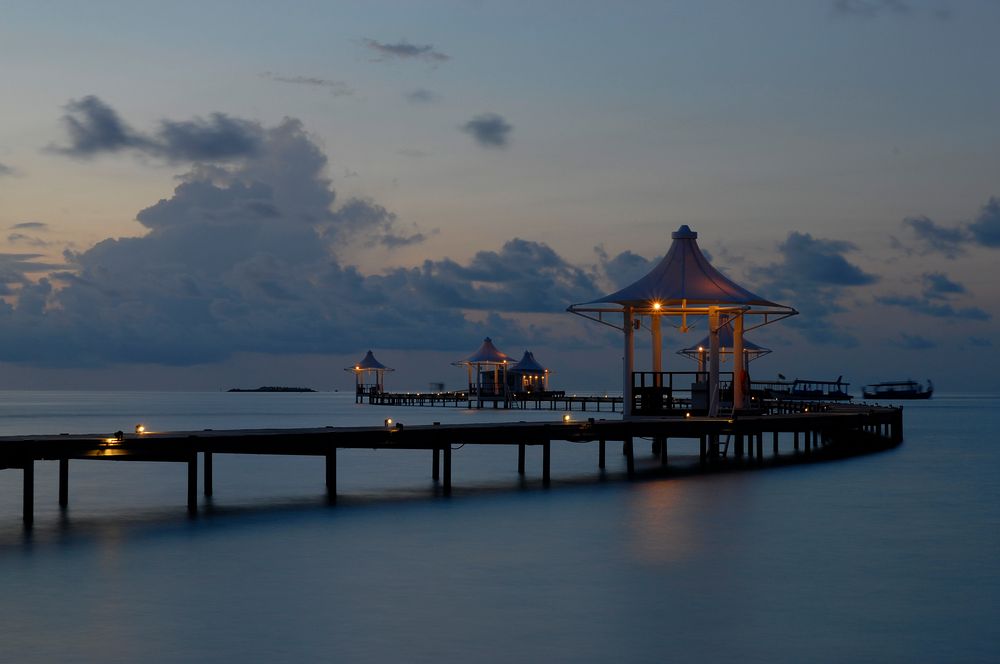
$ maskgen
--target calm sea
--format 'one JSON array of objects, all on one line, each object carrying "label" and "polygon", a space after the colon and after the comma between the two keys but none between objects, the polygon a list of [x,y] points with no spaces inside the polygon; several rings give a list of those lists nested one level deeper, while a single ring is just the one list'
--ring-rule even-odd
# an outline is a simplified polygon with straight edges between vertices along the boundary
[{"label": "calm sea", "polygon": [[[2,662],[516,662],[1000,662],[1000,396],[944,396],[905,406],[905,443],[893,451],[845,461],[707,476],[625,481],[623,457],[613,452],[605,476],[596,469],[596,446],[553,445],[551,489],[540,484],[540,451],[529,449],[526,478],[516,474],[516,448],[455,450],[453,497],[436,494],[427,452],[340,451],[338,503],[326,506],[321,458],[215,457],[215,495],[192,521],[185,514],[186,468],[179,464],[71,462],[69,510],[57,509],[57,463],[36,463],[36,527],[27,535],[20,524],[20,471],[0,471],[0,656]],[[143,423],[155,430],[379,424],[388,414],[405,423],[555,418],[558,414],[357,407],[349,393],[283,394],[75,392],[0,392],[0,434],[110,432]],[[691,455],[692,445],[677,440],[670,452]]]}]

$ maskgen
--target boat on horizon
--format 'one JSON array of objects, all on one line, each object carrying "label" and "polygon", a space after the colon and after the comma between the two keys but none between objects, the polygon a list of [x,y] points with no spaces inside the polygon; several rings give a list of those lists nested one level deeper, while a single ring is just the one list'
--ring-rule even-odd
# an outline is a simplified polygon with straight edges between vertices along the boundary
[{"label": "boat on horizon", "polygon": [[933,393],[933,383],[928,379],[925,387],[916,381],[912,380],[883,382],[867,385],[862,388],[863,398],[868,399],[930,399]]}]

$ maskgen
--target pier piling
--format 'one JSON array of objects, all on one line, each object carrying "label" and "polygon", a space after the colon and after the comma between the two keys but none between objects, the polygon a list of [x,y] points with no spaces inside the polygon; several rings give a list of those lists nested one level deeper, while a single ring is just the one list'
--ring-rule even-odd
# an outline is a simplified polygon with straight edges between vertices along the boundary
[{"label": "pier piling", "polygon": [[432,453],[432,480],[436,482],[440,479],[440,447],[434,447]]},{"label": "pier piling", "polygon": [[451,491],[451,480],[452,450],[450,444],[443,447],[443,490],[445,495],[449,495]]},{"label": "pier piling", "polygon": [[543,484],[548,486],[550,482],[550,451],[551,443],[547,441],[543,443]]},{"label": "pier piling", "polygon": [[30,527],[33,522],[34,484],[34,461],[29,459],[24,462],[23,469],[23,521],[26,527]]},{"label": "pier piling", "polygon": [[525,473],[525,454],[526,452],[524,443],[519,443],[518,446],[518,474],[523,476]]},{"label": "pier piling", "polygon": [[189,456],[188,463],[187,496],[187,510],[190,515],[195,515],[197,511],[198,458],[197,451],[192,451]]},{"label": "pier piling", "polygon": [[204,480],[203,492],[206,497],[211,497],[213,493],[213,460],[211,452],[207,451],[203,453],[204,460],[203,458],[203,482]]},{"label": "pier piling", "polygon": [[59,460],[59,506],[64,509],[68,504],[68,475],[69,461],[66,457]]},{"label": "pier piling", "polygon": [[325,480],[327,491],[328,500],[333,501],[336,499],[337,487],[337,447],[332,447],[325,456]]},{"label": "pier piling", "polygon": [[605,469],[606,461],[606,443],[605,439],[599,439],[599,453],[598,466],[601,470]]}]

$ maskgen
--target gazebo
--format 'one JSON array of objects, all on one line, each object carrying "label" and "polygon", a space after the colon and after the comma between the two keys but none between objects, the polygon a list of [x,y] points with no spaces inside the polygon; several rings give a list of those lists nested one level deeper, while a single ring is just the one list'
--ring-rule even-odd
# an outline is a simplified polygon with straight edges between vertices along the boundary
[{"label": "gazebo", "polygon": [[354,372],[356,383],[356,403],[360,403],[366,394],[377,394],[384,391],[384,372],[395,370],[380,363],[374,356],[372,351],[368,350],[365,356],[358,363],[344,370]]},{"label": "gazebo", "polygon": [[[454,366],[465,366],[468,372],[469,394],[470,401],[473,393],[479,396],[496,396],[505,394],[506,372],[508,365],[513,363],[510,357],[495,347],[490,337],[486,337],[479,349],[465,359],[453,362]],[[473,380],[473,370],[475,370],[475,380]]]},{"label": "gazebo", "polygon": [[519,392],[535,392],[548,390],[549,369],[540,364],[535,358],[532,352],[526,350],[521,360],[507,368],[508,384],[512,390]]},{"label": "gazebo", "polygon": [[[708,320],[709,375],[708,390],[708,415],[717,417],[719,410],[719,391],[720,329],[731,322],[733,329],[732,350],[737,357],[744,354],[744,332],[799,313],[794,308],[769,301],[735,283],[711,265],[698,246],[697,235],[685,224],[671,235],[673,242],[665,257],[645,276],[618,291],[593,301],[572,305],[566,310],[624,331],[623,413],[626,418],[633,415],[634,360],[634,336],[646,320],[652,337],[652,371],[654,379],[663,381],[661,319],[665,316],[680,319],[679,329],[686,333],[688,316],[706,316]],[[735,363],[733,405],[735,410],[744,406],[744,365]],[[615,314],[622,314],[621,327],[604,319]],[[755,317],[752,325],[745,324],[749,317]]]},{"label": "gazebo", "polygon": [[[698,372],[706,371],[710,340],[709,336],[706,336],[696,344],[678,351],[677,354],[696,360],[698,364]],[[719,345],[720,361],[724,362],[728,356],[734,355],[733,350],[734,339],[732,324],[725,324],[719,331]],[[747,371],[750,362],[764,355],[771,353],[772,351],[749,340],[744,336],[743,343],[744,367]]]}]

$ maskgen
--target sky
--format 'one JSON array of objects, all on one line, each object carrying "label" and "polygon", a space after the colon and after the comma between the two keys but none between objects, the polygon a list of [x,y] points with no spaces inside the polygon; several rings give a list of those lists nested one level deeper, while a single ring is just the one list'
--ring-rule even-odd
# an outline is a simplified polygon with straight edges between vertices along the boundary
[{"label": "sky", "polygon": [[[671,232],[687,223],[716,267],[745,287],[802,313],[749,335],[774,351],[752,365],[753,378],[846,379],[856,386],[876,380],[933,378],[940,392],[1000,391],[1000,269],[1000,87],[996,83],[1000,2],[993,0],[851,0],[595,2],[173,2],[0,2],[0,389],[214,389],[275,383],[341,390],[354,384],[347,367],[370,349],[395,371],[387,388],[460,387],[465,372],[449,364],[473,352],[486,335],[513,357],[528,349],[553,371],[553,388],[620,390],[621,334],[565,312],[569,304],[593,300],[642,276],[668,251]],[[686,333],[667,327],[665,370],[692,370],[692,362],[673,353],[704,336],[703,323]]]}]

